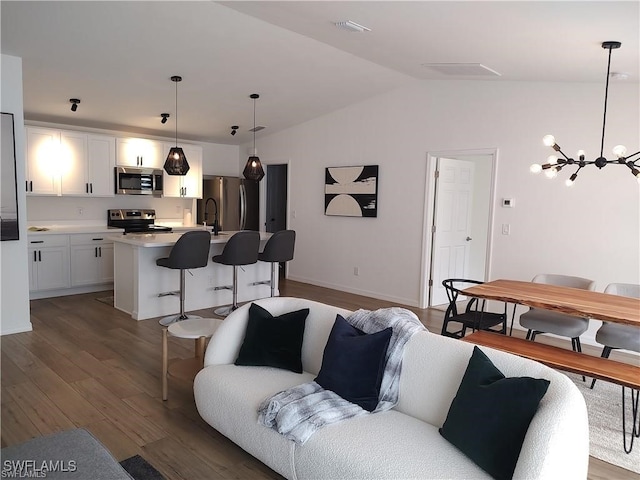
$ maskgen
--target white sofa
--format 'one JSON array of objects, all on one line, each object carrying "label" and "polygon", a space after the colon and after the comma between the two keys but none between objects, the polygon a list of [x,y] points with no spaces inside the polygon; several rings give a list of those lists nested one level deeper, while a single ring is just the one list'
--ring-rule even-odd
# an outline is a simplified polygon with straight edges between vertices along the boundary
[{"label": "white sofa", "polygon": [[[321,368],[324,347],[337,314],[348,316],[347,310],[303,299],[276,297],[255,301],[275,316],[309,307],[302,350],[303,374],[267,367],[234,366],[234,362],[243,341],[248,318],[249,304],[243,306],[227,317],[211,339],[205,355],[205,368],[198,373],[194,385],[195,400],[199,413],[206,422],[255,457],[288,479],[360,479],[459,478],[492,478],[439,434],[468,363],[473,348],[471,344],[424,331],[414,335],[406,345],[403,361],[398,405],[390,411],[362,416],[321,428],[303,445],[298,445],[257,422],[257,408],[263,400],[284,389],[313,380]],[[488,357],[507,376],[526,376],[549,379],[551,383],[528,429],[516,467],[513,478],[585,479],[588,467],[588,423],[585,402],[579,391],[566,376],[536,362],[483,347]]]}]

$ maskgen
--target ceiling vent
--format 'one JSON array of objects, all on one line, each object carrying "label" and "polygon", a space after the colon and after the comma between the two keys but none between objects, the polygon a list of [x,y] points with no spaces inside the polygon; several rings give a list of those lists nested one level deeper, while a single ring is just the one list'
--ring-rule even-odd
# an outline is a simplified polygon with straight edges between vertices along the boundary
[{"label": "ceiling vent", "polygon": [[426,63],[421,66],[432,69],[446,75],[457,76],[501,76],[501,74],[490,68],[478,63]]},{"label": "ceiling vent", "polygon": [[255,127],[248,130],[250,132],[257,132],[266,128],[265,126],[255,126]]},{"label": "ceiling vent", "polygon": [[348,21],[336,22],[335,26],[341,29],[353,32],[367,32],[371,31],[371,29],[350,20],[346,20]]}]

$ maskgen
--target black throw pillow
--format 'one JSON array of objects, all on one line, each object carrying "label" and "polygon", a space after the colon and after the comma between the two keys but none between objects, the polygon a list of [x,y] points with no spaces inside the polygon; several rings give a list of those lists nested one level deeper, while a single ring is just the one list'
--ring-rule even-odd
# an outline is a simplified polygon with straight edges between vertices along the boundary
[{"label": "black throw pillow", "polygon": [[548,380],[528,377],[516,377],[506,378],[477,346],[475,347],[456,395],[452,402],[445,423],[439,431],[441,435],[497,480],[511,479],[513,475],[523,442],[530,423],[550,383]]},{"label": "black throw pillow", "polygon": [[268,366],[292,371],[298,373],[303,373],[301,354],[306,319],[309,313],[308,308],[286,313],[276,317],[259,305],[252,303],[249,309],[249,317],[244,339],[237,358],[234,364],[245,366]]},{"label": "black throw pillow", "polygon": [[324,350],[321,369],[315,381],[324,388],[334,392],[343,398],[360,406],[365,410],[372,411],[376,409],[381,384],[385,367],[385,357],[392,333],[391,327],[372,334],[367,334],[351,325],[342,316],[337,315]]}]

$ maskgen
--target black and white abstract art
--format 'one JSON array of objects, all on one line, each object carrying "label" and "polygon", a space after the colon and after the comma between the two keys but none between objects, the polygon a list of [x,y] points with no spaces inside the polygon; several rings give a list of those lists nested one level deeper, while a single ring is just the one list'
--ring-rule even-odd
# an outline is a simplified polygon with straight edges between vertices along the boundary
[{"label": "black and white abstract art", "polygon": [[9,240],[19,240],[18,217],[15,150],[14,129],[13,114],[7,113],[1,113],[1,128],[0,145],[1,149],[0,166],[0,240],[4,241]]},{"label": "black and white abstract art", "polygon": [[361,217],[377,217],[377,197],[378,175],[378,165],[369,165],[365,166],[335,167],[326,167],[325,178],[325,215]]}]

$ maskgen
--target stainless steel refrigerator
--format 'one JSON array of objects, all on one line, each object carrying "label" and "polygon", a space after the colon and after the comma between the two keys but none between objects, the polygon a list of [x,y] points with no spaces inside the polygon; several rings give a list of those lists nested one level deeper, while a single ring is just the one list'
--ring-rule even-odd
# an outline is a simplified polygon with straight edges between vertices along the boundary
[{"label": "stainless steel refrigerator", "polygon": [[197,201],[197,222],[202,226],[206,206],[208,215],[206,221],[208,225],[213,225],[215,209],[213,201],[206,202],[208,198],[213,198],[217,205],[220,230],[225,231],[248,230],[259,230],[259,188],[257,182],[235,177],[219,176],[205,176],[203,178],[203,198]]}]

